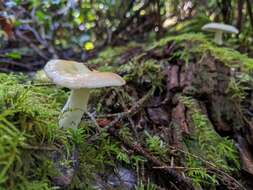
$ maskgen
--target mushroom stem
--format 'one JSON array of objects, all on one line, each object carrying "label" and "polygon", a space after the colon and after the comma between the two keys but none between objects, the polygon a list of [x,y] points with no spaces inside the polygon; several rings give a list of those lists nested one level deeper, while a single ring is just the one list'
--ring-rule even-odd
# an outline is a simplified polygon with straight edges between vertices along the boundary
[{"label": "mushroom stem", "polygon": [[218,31],[215,33],[215,37],[214,42],[219,45],[222,45],[223,43],[222,34],[224,33],[222,31]]},{"label": "mushroom stem", "polygon": [[69,128],[76,129],[78,126],[84,113],[87,109],[87,105],[89,97],[89,89],[85,88],[81,89],[73,89],[63,109],[62,108],[62,113],[59,120],[59,127],[64,129]]}]

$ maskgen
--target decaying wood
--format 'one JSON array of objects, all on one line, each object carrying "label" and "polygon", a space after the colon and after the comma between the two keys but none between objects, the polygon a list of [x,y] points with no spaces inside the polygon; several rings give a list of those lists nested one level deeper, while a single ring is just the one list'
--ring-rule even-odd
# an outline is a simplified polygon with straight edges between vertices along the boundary
[{"label": "decaying wood", "polygon": [[242,162],[242,168],[249,173],[253,174],[253,158],[252,151],[251,153],[250,147],[247,143],[242,137],[238,135],[237,138],[237,147],[240,153],[240,155]]},{"label": "decaying wood", "polygon": [[186,178],[180,175],[172,168],[167,167],[167,164],[166,164],[155,157],[142,147],[140,144],[136,143],[132,143],[121,137],[117,132],[117,131],[112,128],[109,131],[110,134],[119,139],[128,147],[135,151],[136,153],[141,155],[148,159],[152,164],[154,166],[159,166],[163,172],[165,172],[166,175],[168,175],[168,179],[172,181],[177,187],[178,189],[183,190],[193,190],[195,189],[191,182]]},{"label": "decaying wood", "polygon": [[[146,127],[156,127],[160,129],[161,137],[172,147],[177,151],[183,149],[183,137],[188,136],[190,137],[194,128],[188,108],[178,99],[180,95],[193,97],[197,101],[203,113],[210,122],[211,125],[220,136],[227,136],[235,140],[240,156],[243,170],[253,176],[253,138],[252,117],[248,111],[245,115],[237,101],[233,100],[232,96],[228,91],[229,86],[231,79],[235,76],[231,69],[223,63],[217,60],[212,56],[208,54],[204,54],[197,62],[191,62],[187,64],[180,60],[169,62],[165,67],[164,74],[166,90],[164,97],[157,97],[153,95],[153,91],[139,100],[133,107],[127,110],[125,105],[123,105],[125,112],[117,114],[104,115],[99,117],[115,117],[105,128],[109,130],[110,134],[122,141],[124,145],[139,154],[145,157],[157,168],[164,169],[169,175],[172,182],[180,189],[194,189],[194,187],[189,185],[189,181],[179,174],[178,169],[171,167],[167,164],[159,160],[142,147],[140,143],[131,143],[119,135],[117,129],[111,128],[117,123],[121,121],[125,118],[131,119],[136,114],[138,119],[132,119],[132,128],[142,125]],[[208,169],[221,177],[224,184],[228,184],[228,189],[245,189],[237,180],[211,165]],[[151,58],[158,60],[169,57],[173,48],[173,43],[164,47],[165,51],[149,50],[146,54],[142,52],[143,59]],[[252,107],[251,102],[247,102],[247,106]],[[177,166],[181,168],[182,164]],[[136,128],[134,132],[136,136]]]}]

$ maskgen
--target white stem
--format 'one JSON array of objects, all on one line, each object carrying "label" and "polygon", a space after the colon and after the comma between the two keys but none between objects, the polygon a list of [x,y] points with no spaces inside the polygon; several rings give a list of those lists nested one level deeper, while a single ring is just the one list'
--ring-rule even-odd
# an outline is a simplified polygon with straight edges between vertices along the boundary
[{"label": "white stem", "polygon": [[89,97],[89,89],[84,89],[86,88],[82,89],[76,89],[72,90],[70,95],[63,109],[62,108],[62,113],[59,120],[59,127],[62,128],[66,129],[67,128],[71,128],[76,129],[78,126],[84,113],[87,109],[87,105]]},{"label": "white stem", "polygon": [[216,44],[221,45],[223,44],[223,41],[222,36],[223,32],[221,31],[217,31],[215,34],[215,39],[214,40]]}]

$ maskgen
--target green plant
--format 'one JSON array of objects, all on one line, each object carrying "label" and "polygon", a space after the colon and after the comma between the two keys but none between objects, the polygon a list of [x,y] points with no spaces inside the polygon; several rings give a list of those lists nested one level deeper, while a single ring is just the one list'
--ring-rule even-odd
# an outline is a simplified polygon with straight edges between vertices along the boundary
[{"label": "green plant", "polygon": [[253,69],[253,59],[248,57],[248,56],[237,51],[231,48],[221,47],[219,47],[209,41],[203,34],[199,33],[186,33],[188,34],[184,34],[176,36],[171,36],[164,38],[157,42],[154,42],[151,46],[147,48],[148,50],[161,47],[169,43],[169,42],[173,42],[184,48],[184,53],[186,50],[186,53],[180,54],[182,60],[182,55],[186,54],[186,60],[189,60],[189,53],[191,53],[195,54],[195,59],[197,55],[198,56],[200,57],[204,54],[209,54],[211,55],[218,60],[219,60],[229,67],[234,67],[236,68],[241,67],[247,72],[251,72]]},{"label": "green plant", "polygon": [[136,187],[135,186],[135,190],[157,190],[156,185],[155,186],[152,182],[151,183],[149,179],[148,182],[144,184],[142,181],[139,181]]},{"label": "green plant", "polygon": [[69,128],[67,131],[67,135],[69,138],[70,140],[71,138],[72,143],[76,145],[82,144],[82,143],[85,139],[86,135],[86,131],[85,128],[81,127],[76,129]]},{"label": "green plant", "polygon": [[[14,184],[9,188],[14,189],[27,189],[28,184],[31,183],[30,188],[37,186],[41,186],[41,189],[46,189],[48,182],[45,172],[49,175],[51,170],[48,166],[43,168],[37,167],[37,163],[42,165],[48,160],[46,147],[44,151],[44,146],[54,148],[54,143],[66,143],[66,139],[61,131],[57,129],[56,123],[60,102],[66,94],[61,91],[54,88],[32,85],[26,82],[27,78],[22,75],[14,75],[0,74],[0,136],[1,134],[0,143],[1,161],[0,166],[1,170],[0,177],[1,186],[5,187],[5,184]],[[36,182],[33,177],[40,179],[40,183]],[[39,149],[43,150],[38,152]],[[33,175],[30,176],[31,172]]]},{"label": "green plant", "polygon": [[228,87],[226,91],[228,93],[231,95],[231,99],[235,101],[233,102],[238,102],[240,104],[246,97],[246,91],[250,89],[253,80],[252,77],[248,74],[240,74],[237,79],[233,78],[231,79]]},{"label": "green plant", "polygon": [[192,179],[196,186],[214,186],[219,183],[217,174],[209,171],[213,167],[216,169],[222,170],[225,172],[230,173],[238,171],[240,169],[239,156],[236,150],[235,145],[233,141],[227,138],[223,138],[218,135],[214,130],[210,122],[205,115],[201,113],[201,110],[198,106],[196,102],[193,98],[185,96],[181,96],[180,99],[182,103],[184,103],[190,111],[191,115],[191,119],[193,123],[194,129],[194,135],[191,137],[194,139],[184,139],[187,146],[189,153],[187,156],[186,164],[188,169],[186,173]]},{"label": "green plant", "polygon": [[168,152],[168,150],[165,144],[160,138],[159,136],[151,136],[146,130],[145,132],[146,136],[147,136],[146,140],[146,144],[148,149],[149,150],[155,155],[162,157],[166,157],[166,156]]},{"label": "green plant", "polygon": [[153,88],[156,87],[160,89],[160,90],[164,89],[162,88],[163,82],[162,84],[163,75],[161,75],[162,69],[162,65],[155,61],[156,60],[149,60],[141,61],[141,63],[138,62],[138,60],[129,61],[128,63],[121,66],[116,70],[121,73],[125,73],[124,78],[125,80],[129,82],[133,82],[141,84],[143,83],[147,83],[148,86]]}]

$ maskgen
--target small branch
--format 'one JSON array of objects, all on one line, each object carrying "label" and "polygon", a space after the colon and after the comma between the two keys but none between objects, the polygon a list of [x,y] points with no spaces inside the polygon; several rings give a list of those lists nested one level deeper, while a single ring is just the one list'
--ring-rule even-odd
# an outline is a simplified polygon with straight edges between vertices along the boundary
[{"label": "small branch", "polygon": [[149,152],[146,150],[139,144],[135,142],[134,143],[130,142],[122,137],[120,135],[117,130],[113,130],[113,129],[107,131],[113,136],[121,141],[124,145],[128,147],[135,152],[143,156],[155,166],[161,167],[161,170],[166,173],[172,182],[181,190],[193,190],[195,189],[191,182],[190,182],[188,178],[185,178],[180,175],[174,170],[170,168],[167,167],[167,164],[161,161],[155,157]]},{"label": "small branch", "polygon": [[53,58],[59,58],[59,57],[54,47],[39,35],[39,34],[35,29],[28,25],[24,25],[26,26],[23,26],[23,28],[31,32],[32,32],[36,39],[40,44],[44,46],[44,48],[48,49],[48,50],[53,56]]},{"label": "small branch", "polygon": [[5,68],[0,68],[0,72],[8,73],[12,72],[12,70]]},{"label": "small branch", "polygon": [[55,147],[51,147],[39,146],[23,145],[22,144],[21,148],[30,150],[34,150],[47,151],[55,151],[59,150],[59,149]]},{"label": "small branch", "polygon": [[[185,167],[179,166],[156,166],[151,168],[158,169],[162,169],[167,168],[172,169],[183,170],[190,169]],[[196,168],[189,168],[192,169],[198,169]]]},{"label": "small branch", "polygon": [[[135,127],[133,119],[128,115],[127,118],[128,119],[131,126],[131,128],[135,137],[135,139],[138,139],[138,135]],[[129,112],[126,110],[128,110],[126,105],[120,92],[116,91],[117,95],[118,93],[119,100],[124,110],[124,111]]]},{"label": "small branch", "polygon": [[18,30],[16,30],[16,33],[17,37],[18,37],[27,43],[37,54],[45,60],[47,60],[45,61],[49,60],[48,56],[41,51],[37,46],[30,41],[30,39],[29,39],[25,36]]},{"label": "small branch", "polygon": [[5,63],[11,65],[16,66],[30,70],[31,70],[31,67],[29,65],[23,64],[24,63],[14,61],[10,59],[4,58],[0,58],[0,63]]},{"label": "small branch", "polygon": [[[143,107],[145,102],[153,95],[154,89],[151,89],[149,92],[133,105],[130,109],[125,112],[123,112],[115,114],[116,118],[105,127],[102,129],[107,130],[109,128],[110,128],[120,121],[121,120],[125,118],[130,117],[134,115],[139,112],[139,110]],[[111,115],[112,117],[112,114]]]},{"label": "small branch", "polygon": [[149,152],[142,147],[139,143],[134,142],[134,143],[130,142],[122,137],[120,135],[118,131],[113,128],[110,128],[113,126],[122,119],[127,117],[132,116],[139,112],[139,110],[143,107],[145,102],[153,95],[154,89],[151,89],[151,90],[131,107],[128,111],[118,114],[116,118],[110,123],[105,127],[102,129],[107,131],[113,136],[120,140],[123,144],[131,149],[135,152],[145,157],[146,158],[155,166],[161,167],[161,170],[166,173],[177,187],[182,190],[193,190],[195,189],[192,184],[188,179],[183,177],[177,173],[177,172],[172,169],[167,167],[167,164],[161,161],[155,157]]},{"label": "small branch", "polygon": [[[236,179],[225,172],[218,168],[217,167],[215,164],[202,158],[202,157],[196,155],[185,151],[181,149],[176,149],[178,151],[184,154],[189,155],[197,159],[202,161],[203,162],[208,166],[209,166],[209,172],[210,170],[217,171],[215,172],[219,174],[219,175],[227,177],[229,179],[235,183],[240,189],[245,190],[246,190],[245,187],[244,188],[242,184],[236,180]],[[169,146],[170,148],[175,149],[175,148],[176,147],[170,146]]]},{"label": "small branch", "polygon": [[122,116],[128,114],[129,114],[127,110],[126,112],[122,112],[110,114],[104,114],[96,116],[96,118],[105,118],[118,117],[122,115]]},{"label": "small branch", "polygon": [[53,83],[35,83],[33,84],[23,84],[24,87],[33,87],[31,86],[40,87],[42,86],[43,88],[43,86],[47,87],[51,86],[55,86],[55,84]]},{"label": "small branch", "polygon": [[100,133],[101,130],[99,129],[101,129],[99,125],[96,120],[90,112],[86,111],[85,114],[92,120],[95,125],[97,129],[97,131],[98,129]]}]

